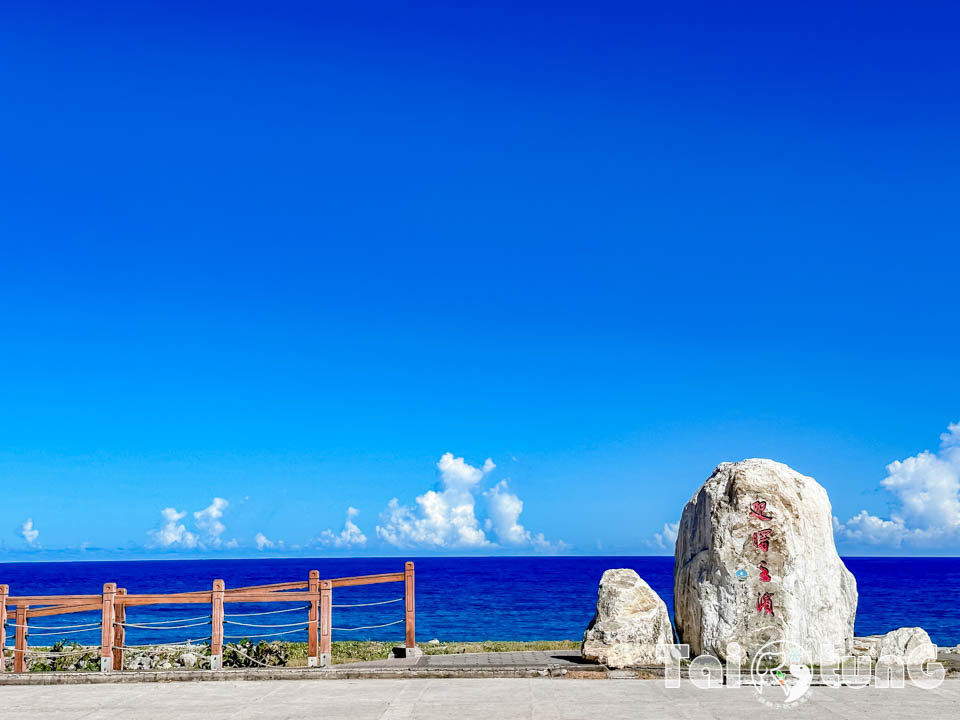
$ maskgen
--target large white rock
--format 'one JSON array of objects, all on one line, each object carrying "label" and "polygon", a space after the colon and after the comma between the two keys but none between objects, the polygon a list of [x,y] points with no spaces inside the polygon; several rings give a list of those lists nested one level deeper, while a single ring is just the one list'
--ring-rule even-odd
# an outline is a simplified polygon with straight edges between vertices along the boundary
[{"label": "large white rock", "polygon": [[825,489],[812,478],[800,474],[785,465],[765,458],[720,464],[683,509],[675,549],[675,623],[680,642],[690,645],[691,657],[707,653],[726,661],[727,643],[738,642],[746,658],[753,658],[765,644],[775,640],[791,652],[803,651],[809,661],[834,662],[851,650],[857,601],[856,581],[839,557],[834,543],[831,508]]},{"label": "large white rock", "polygon": [[935,647],[926,631],[918,627],[905,627],[880,635],[867,636],[854,638],[853,645],[853,654],[857,656],[866,656],[876,661],[882,657],[890,657],[898,659],[904,662],[921,663],[936,659]]},{"label": "large white rock", "polygon": [[604,572],[599,585],[596,612],[584,635],[580,653],[586,658],[616,668],[660,663],[657,645],[673,645],[673,633],[666,605],[653,589],[632,569],[611,569]]}]

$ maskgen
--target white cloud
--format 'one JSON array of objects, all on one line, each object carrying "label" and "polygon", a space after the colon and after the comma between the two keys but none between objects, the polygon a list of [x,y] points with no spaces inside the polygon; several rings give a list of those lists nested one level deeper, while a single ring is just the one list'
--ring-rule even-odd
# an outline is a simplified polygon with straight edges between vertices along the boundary
[{"label": "white cloud", "polygon": [[[442,490],[430,490],[416,498],[416,506],[401,505],[397,498],[393,498],[381,515],[376,531],[378,537],[388,543],[400,547],[422,547],[434,549],[464,548],[473,549],[496,547],[481,527],[476,513],[477,497],[480,481],[497,467],[489,457],[481,467],[475,467],[448,452],[443,455],[437,465],[440,475]],[[515,494],[508,492],[505,480],[485,493],[488,516],[485,524],[486,530],[492,531],[500,543],[514,547],[531,547],[538,550],[549,551],[564,547],[563,543],[549,543],[542,534],[533,535],[517,522],[524,505]]]},{"label": "white cloud", "polygon": [[329,529],[323,531],[320,535],[319,540],[320,544],[327,546],[332,546],[338,548],[346,548],[366,545],[367,539],[365,535],[352,520],[360,513],[355,507],[348,507],[344,527],[342,531],[338,534]]},{"label": "white cloud", "polygon": [[277,545],[277,543],[268,539],[262,532],[258,532],[255,537],[255,542],[258,550],[261,550],[273,548]]},{"label": "white cloud", "polygon": [[[214,497],[209,507],[190,513],[195,526],[193,531],[187,529],[186,524],[182,522],[188,515],[187,511],[179,511],[173,507],[168,507],[161,511],[163,523],[160,528],[148,532],[152,545],[164,548],[201,549],[225,547],[221,537],[226,529],[221,519],[229,503],[225,498]],[[235,538],[225,545],[229,548],[235,548],[238,544]]]},{"label": "white cloud", "polygon": [[523,503],[516,494],[509,492],[507,480],[502,480],[492,488],[484,493],[488,500],[488,518],[487,523],[488,529],[492,529],[501,543],[512,545],[526,544],[530,538],[530,532],[517,522],[523,508]]},{"label": "white cloud", "polygon": [[673,551],[678,534],[679,522],[675,523],[665,522],[662,531],[654,533],[652,541],[648,540],[647,544],[661,549]]},{"label": "white cloud", "polygon": [[440,470],[443,483],[447,488],[468,489],[474,486],[488,473],[496,467],[491,458],[487,458],[482,468],[477,468],[466,463],[463,457],[455,458],[452,453],[446,452],[437,464],[438,471]]},{"label": "white cloud", "polygon": [[198,530],[205,535],[205,541],[214,547],[219,547],[221,544],[221,536],[226,529],[224,524],[219,520],[223,515],[223,511],[229,504],[227,500],[219,497],[214,497],[210,506],[202,510],[194,512],[193,515]]},{"label": "white cloud", "polygon": [[843,539],[871,544],[897,547],[904,544],[929,547],[935,543],[960,541],[960,423],[949,425],[947,433],[942,433],[940,449],[935,453],[925,451],[901,461],[896,461],[887,466],[887,476],[881,483],[893,496],[894,506],[889,519],[882,519],[863,510],[844,523],[834,520],[835,531]]},{"label": "white cloud", "polygon": [[519,522],[519,517],[523,509],[523,501],[515,494],[508,490],[508,480],[502,480],[483,494],[487,499],[487,528],[493,531],[499,543],[508,546],[531,546],[539,551],[545,552],[562,549],[566,545],[561,541],[550,543],[541,532],[534,535]]},{"label": "white cloud", "polygon": [[20,527],[20,533],[27,544],[33,546],[36,542],[40,533],[34,526],[32,518],[28,518]]},{"label": "white cloud", "polygon": [[858,514],[852,517],[845,523],[840,523],[838,519],[834,517],[834,525],[835,531],[839,531],[842,537],[853,541],[879,545],[899,546],[910,533],[904,524],[902,518],[896,517],[890,520],[884,520],[876,516],[871,515],[864,509]]},{"label": "white cloud", "polygon": [[193,548],[197,546],[198,540],[196,535],[186,530],[185,525],[179,522],[186,516],[186,511],[178,511],[171,506],[161,511],[164,522],[160,530],[153,530],[149,532],[154,544],[161,547],[172,547]]},{"label": "white cloud", "polygon": [[[416,498],[417,508],[401,505],[396,497],[392,499],[380,517],[382,525],[375,527],[378,537],[397,547],[420,546],[434,548],[480,548],[492,545],[479,525],[475,512],[475,502],[472,491],[484,476],[484,470],[472,466],[448,452],[443,455],[436,466],[440,472],[443,489],[439,492],[431,490]],[[495,467],[489,458],[484,467]]]}]

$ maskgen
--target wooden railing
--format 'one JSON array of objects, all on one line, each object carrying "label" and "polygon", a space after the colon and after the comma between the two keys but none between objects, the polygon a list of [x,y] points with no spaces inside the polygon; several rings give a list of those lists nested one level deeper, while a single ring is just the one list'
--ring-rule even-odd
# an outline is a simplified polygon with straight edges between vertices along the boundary
[{"label": "wooden railing", "polygon": [[[320,580],[318,570],[311,571],[307,580],[228,589],[221,578],[213,581],[212,590],[169,594],[131,594],[114,583],[105,583],[101,595],[68,595],[10,596],[8,585],[0,585],[0,672],[4,672],[8,619],[14,618],[13,670],[20,673],[26,670],[29,619],[95,611],[101,611],[100,623],[84,623],[85,631],[100,629],[100,667],[103,672],[123,669],[126,628],[130,626],[126,617],[127,608],[163,604],[210,604],[210,639],[211,670],[222,669],[224,625],[269,627],[229,620],[223,609],[226,603],[305,602],[308,620],[293,625],[305,626],[308,636],[308,665],[312,667],[330,665],[332,633],[334,629],[359,630],[405,623],[405,648],[415,648],[415,605],[414,564],[408,561],[401,572]],[[394,582],[404,582],[404,608],[404,620],[363,628],[333,628],[332,618],[333,588]],[[162,621],[146,622],[132,627],[163,631]],[[361,603],[337,607],[357,607],[387,603]],[[8,615],[8,607],[14,607],[14,615]],[[271,627],[287,627],[284,623]]]}]

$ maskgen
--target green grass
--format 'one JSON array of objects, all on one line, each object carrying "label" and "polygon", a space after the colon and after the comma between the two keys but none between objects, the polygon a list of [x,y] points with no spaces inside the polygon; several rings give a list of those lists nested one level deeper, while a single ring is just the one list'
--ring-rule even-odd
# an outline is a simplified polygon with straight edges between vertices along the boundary
[{"label": "green grass", "polygon": [[[498,652],[550,650],[575,650],[580,648],[580,641],[528,641],[447,642],[438,644],[418,643],[419,648],[427,655]],[[388,658],[392,649],[397,646],[396,642],[352,641],[332,642],[332,660],[333,664],[381,660]],[[280,642],[288,657],[287,667],[302,667],[307,665],[307,643]],[[70,663],[57,659],[56,665],[66,665]],[[99,653],[97,648],[89,648],[92,655]],[[47,670],[54,669],[52,661],[49,667],[43,667]],[[40,652],[48,648],[34,648]],[[198,650],[202,650],[204,646],[198,646]]]}]

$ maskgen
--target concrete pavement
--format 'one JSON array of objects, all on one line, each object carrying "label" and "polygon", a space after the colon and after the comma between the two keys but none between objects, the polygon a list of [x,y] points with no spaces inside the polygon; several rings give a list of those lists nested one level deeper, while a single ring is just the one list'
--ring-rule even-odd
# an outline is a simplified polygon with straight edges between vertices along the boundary
[{"label": "concrete pavement", "polygon": [[579,680],[546,678],[538,679],[440,679],[315,681],[301,680],[46,686],[0,686],[0,717],[21,720],[143,720],[157,718],[167,720],[241,720],[311,718],[364,720],[435,719],[530,720],[600,718],[611,720],[642,718],[670,719],[737,718],[795,718],[877,720],[956,718],[960,715],[960,681],[947,681],[937,690],[923,690],[910,686],[903,689],[843,689],[811,688],[805,701],[799,708],[771,709],[759,702],[752,688],[699,690],[685,681],[680,689],[665,689],[663,680]]}]

